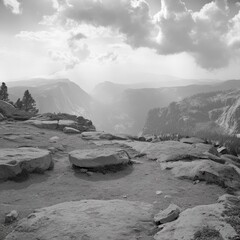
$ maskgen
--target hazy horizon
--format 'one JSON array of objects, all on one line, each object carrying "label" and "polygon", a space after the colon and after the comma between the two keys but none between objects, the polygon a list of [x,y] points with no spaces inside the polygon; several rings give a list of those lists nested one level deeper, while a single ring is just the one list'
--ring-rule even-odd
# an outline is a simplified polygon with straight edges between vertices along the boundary
[{"label": "hazy horizon", "polygon": [[36,80],[42,79],[44,81],[54,81],[58,82],[63,79],[65,79],[75,83],[87,93],[92,94],[96,87],[100,86],[101,84],[110,83],[118,85],[125,85],[129,86],[129,88],[133,87],[134,88],[154,88],[182,86],[195,85],[195,84],[199,85],[206,84],[206,85],[213,84],[219,82],[231,80],[239,80],[237,79],[183,79],[168,75],[156,75],[153,77],[147,77],[152,74],[144,73],[131,73],[138,77],[135,81],[130,82],[126,81],[111,81],[111,79],[103,81],[96,82],[96,83],[90,86],[85,85],[71,79],[67,77],[40,77],[42,76],[30,78],[12,79],[5,81],[8,87],[21,85],[28,86],[24,83],[32,83]]}]

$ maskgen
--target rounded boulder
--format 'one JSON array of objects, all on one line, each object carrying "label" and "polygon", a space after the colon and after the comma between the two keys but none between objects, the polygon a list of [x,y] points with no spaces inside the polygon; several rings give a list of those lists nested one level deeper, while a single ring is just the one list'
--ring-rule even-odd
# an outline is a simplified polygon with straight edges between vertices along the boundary
[{"label": "rounded boulder", "polygon": [[44,171],[52,168],[53,166],[53,161],[50,152],[46,150],[35,148],[28,147],[25,147],[21,148],[6,148],[0,149],[0,180],[4,180],[16,177],[17,176],[23,172],[23,171],[28,173],[35,172],[44,172]]},{"label": "rounded boulder", "polygon": [[109,148],[101,149],[97,148],[99,149],[92,149],[76,150],[69,153],[69,162],[75,166],[83,168],[98,168],[111,166],[128,164],[130,160],[128,155],[127,152],[121,149],[113,149]]}]

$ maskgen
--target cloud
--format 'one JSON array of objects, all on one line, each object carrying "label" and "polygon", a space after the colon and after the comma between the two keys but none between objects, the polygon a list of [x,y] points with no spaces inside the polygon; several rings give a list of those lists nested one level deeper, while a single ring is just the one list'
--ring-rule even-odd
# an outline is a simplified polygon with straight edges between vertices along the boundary
[{"label": "cloud", "polygon": [[[183,0],[161,0],[161,10],[155,15],[151,17],[149,6],[146,0],[52,0],[52,6],[56,10],[55,15],[45,16],[41,23],[46,26],[50,27],[50,31],[35,32],[22,32],[17,36],[27,39],[49,42],[51,46],[51,56],[59,55],[53,59],[70,59],[70,53],[73,57],[73,62],[77,64],[76,57],[81,61],[86,58],[90,53],[86,42],[95,39],[98,45],[107,38],[120,38],[115,43],[119,44],[123,43],[135,48],[144,47],[154,49],[158,55],[170,55],[174,54],[187,53],[193,57],[198,65],[205,69],[213,69],[222,68],[228,65],[232,59],[240,56],[240,11],[236,16],[236,4],[231,4],[226,0],[215,0],[204,5],[200,10],[195,12],[187,8]],[[61,46],[65,54],[52,54],[52,52],[59,52]],[[4,0],[4,2],[14,2],[20,4],[15,0]],[[108,51],[110,60],[115,58]],[[56,30],[60,25],[61,31]]]},{"label": "cloud", "polygon": [[79,64],[80,62],[79,58],[78,58],[74,56],[70,53],[66,51],[54,50],[50,50],[49,49],[48,54],[52,60],[53,59],[54,61],[58,61],[64,64],[65,65],[65,69],[71,69],[75,67],[75,65]]},{"label": "cloud", "polygon": [[[158,40],[159,45],[157,48],[158,54],[172,54],[176,53],[187,52],[194,57],[197,64],[206,69],[214,69],[227,66],[232,58],[236,53],[229,42],[230,41],[229,37],[230,25],[233,20],[229,16],[229,12],[230,10],[226,0],[217,0],[204,5],[199,12],[192,12],[191,10],[187,9],[183,1],[179,0],[177,5],[175,0],[162,0],[162,9],[155,17],[156,24],[158,24],[160,30]],[[239,23],[239,19],[235,21]]]},{"label": "cloud", "polygon": [[4,5],[8,8],[10,9],[13,14],[21,14],[22,12],[20,7],[20,3],[16,0],[3,0]]},{"label": "cloud", "polygon": [[109,62],[114,62],[118,59],[118,55],[114,52],[110,52],[106,53],[98,57],[98,61],[102,63]]},{"label": "cloud", "polygon": [[86,36],[80,32],[76,33],[73,33],[71,37],[68,38],[68,44],[70,48],[77,48],[77,44],[79,40],[87,38],[86,37]]},{"label": "cloud", "polygon": [[90,51],[87,44],[81,41],[82,40],[86,39],[86,36],[80,32],[76,29],[71,29],[67,31],[60,29],[51,28],[49,31],[43,31],[33,32],[23,31],[19,33],[16,37],[24,40],[33,41],[39,42],[43,44],[43,48],[45,49],[47,54],[52,60],[57,61],[65,65],[65,69],[69,69],[74,67],[82,61],[87,59],[90,55]]},{"label": "cloud", "polygon": [[228,5],[227,0],[216,0],[204,5],[200,11],[194,12],[188,9],[182,0],[161,0],[161,10],[154,16],[150,16],[149,6],[147,2],[143,0],[91,0],[87,1],[81,0],[71,0],[65,1],[61,0],[58,4],[58,18],[62,23],[66,23],[69,19],[79,24],[88,24],[97,27],[108,27],[117,31],[124,36],[125,42],[134,48],[145,47],[155,49],[158,54],[165,55],[176,54],[186,52],[193,56],[195,60],[202,68],[211,69],[220,68],[228,65],[233,56],[237,53],[235,51],[239,46],[239,25],[240,19],[237,17],[231,18],[229,13],[231,9]]},{"label": "cloud", "polygon": [[58,13],[59,19],[65,22],[67,18],[73,20],[80,24],[85,23],[99,27],[101,26],[105,27],[109,27],[114,30],[125,35],[126,37],[125,41],[129,44],[134,47],[151,46],[152,42],[151,36],[154,25],[151,18],[149,11],[149,7],[146,1],[142,0],[131,0],[133,1],[125,0],[87,0],[89,1],[81,0],[70,0],[63,3],[64,2],[58,3],[62,6],[58,9],[60,9]]},{"label": "cloud", "polygon": [[236,16],[231,19],[230,23],[231,29],[228,34],[229,43],[232,48],[235,49],[240,49],[240,10],[239,12]]}]

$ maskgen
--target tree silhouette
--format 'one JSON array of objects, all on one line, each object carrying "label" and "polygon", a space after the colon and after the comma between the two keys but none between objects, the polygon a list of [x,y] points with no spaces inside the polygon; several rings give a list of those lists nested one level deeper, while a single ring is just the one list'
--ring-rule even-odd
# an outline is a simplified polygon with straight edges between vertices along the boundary
[{"label": "tree silhouette", "polygon": [[0,89],[0,100],[7,101],[9,101],[8,96],[8,89],[5,83],[3,81]]},{"label": "tree silhouette", "polygon": [[[36,103],[32,96],[28,90],[27,89],[24,93],[24,95],[21,102],[22,102],[22,109],[28,112],[30,111],[36,113],[38,112],[38,109],[36,109]],[[20,102],[19,103],[20,105]]]},{"label": "tree silhouette", "polygon": [[23,107],[23,103],[21,99],[19,97],[14,105],[15,107],[21,110]]}]

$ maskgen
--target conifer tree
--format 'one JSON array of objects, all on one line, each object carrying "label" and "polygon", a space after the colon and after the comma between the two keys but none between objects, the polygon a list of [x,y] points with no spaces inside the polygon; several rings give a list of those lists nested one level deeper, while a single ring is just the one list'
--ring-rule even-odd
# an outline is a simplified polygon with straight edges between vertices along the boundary
[{"label": "conifer tree", "polygon": [[28,112],[30,111],[33,112],[37,113],[39,111],[36,108],[36,103],[32,96],[28,90],[27,89],[24,93],[24,95],[22,99],[22,109]]},{"label": "conifer tree", "polygon": [[15,107],[21,110],[23,108],[23,104],[21,99],[19,97],[14,105]]},{"label": "conifer tree", "polygon": [[0,100],[7,101],[9,101],[8,96],[8,89],[5,83],[3,81],[0,89]]}]

